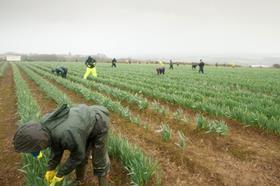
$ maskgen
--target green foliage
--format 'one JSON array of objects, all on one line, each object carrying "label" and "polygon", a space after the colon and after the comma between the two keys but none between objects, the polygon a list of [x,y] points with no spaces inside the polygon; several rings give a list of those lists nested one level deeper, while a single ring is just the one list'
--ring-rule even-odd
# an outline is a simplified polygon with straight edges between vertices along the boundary
[{"label": "green foliage", "polygon": [[145,122],[143,125],[144,128],[146,132],[150,129],[150,128],[149,124]]},{"label": "green foliage", "polygon": [[[31,120],[35,120],[39,119],[40,115],[39,107],[37,103],[33,98],[31,93],[27,85],[23,79],[22,79],[18,69],[15,65],[12,65],[13,69],[14,76],[14,80],[16,87],[17,102],[18,109],[18,113],[21,119],[22,124]],[[23,154],[22,157],[23,163],[24,165],[22,169],[26,176],[25,175],[27,185],[47,185],[42,178],[43,178],[43,174],[46,169],[46,168],[43,163],[39,162],[30,154]]]},{"label": "green foliage", "polygon": [[196,120],[197,128],[202,129],[208,131],[205,133],[218,133],[222,135],[224,135],[228,133],[229,129],[227,125],[222,121],[212,120],[208,120],[204,117],[200,115],[196,117]]},{"label": "green foliage", "polygon": [[159,113],[165,115],[168,113],[168,110],[162,106],[159,102],[155,100],[155,102],[154,100],[151,104],[151,109],[154,110],[154,111]]},{"label": "green foliage", "polygon": [[[31,93],[25,81],[23,80],[17,67],[13,64],[12,66],[13,70],[14,80],[16,88],[17,102],[18,110],[18,114],[21,120],[21,124],[33,120],[39,120],[41,115],[39,107],[37,103],[33,98]],[[26,184],[32,186],[36,185],[37,186],[47,186],[47,184],[44,180],[44,174],[47,168],[47,163],[49,155],[49,151],[48,149],[42,152],[44,155],[42,159],[38,160],[30,154],[22,154],[23,167],[22,167],[21,171],[25,173]],[[66,178],[63,183],[65,185],[69,185]]]},{"label": "green foliage", "polygon": [[[280,123],[280,98],[279,94],[280,90],[280,79],[279,72],[274,69],[259,69],[237,68],[233,69],[223,68],[217,68],[207,67],[207,72],[203,77],[191,70],[190,66],[181,66],[174,71],[168,71],[165,75],[160,78],[151,72],[154,70],[152,65],[128,65],[120,64],[118,70],[113,70],[104,64],[98,64],[98,78],[95,78],[90,82],[108,86],[121,90],[128,94],[138,97],[144,96],[163,101],[185,108],[189,108],[195,111],[199,111],[207,113],[214,116],[224,116],[238,121],[247,126],[254,126],[280,135],[280,126],[276,123]],[[76,76],[81,77],[85,67],[79,63],[66,63],[70,74]],[[39,66],[56,66],[59,64],[45,63]],[[166,114],[163,109],[155,109],[159,112]],[[131,102],[126,99],[131,104],[136,104]]]},{"label": "green foliage", "polygon": [[171,137],[171,130],[168,124],[166,123],[165,123],[161,125],[161,135],[163,140],[165,141],[169,141]]},{"label": "green foliage", "polygon": [[[138,94],[134,95],[132,94],[122,90],[118,88],[114,88],[107,85],[96,82],[91,81],[83,79],[76,73],[69,72],[67,78],[73,81],[81,84],[89,88],[93,88],[97,90],[101,93],[105,93],[119,100],[120,101],[128,101],[128,103],[132,104],[136,104],[140,110],[146,109],[148,107],[148,103],[147,100],[137,95]],[[46,71],[49,70],[45,67],[39,66],[36,66],[36,67]],[[74,74],[76,75],[71,75]]]},{"label": "green foliage", "polygon": [[178,142],[179,143],[175,144],[183,150],[186,148],[186,138],[183,132],[182,131],[178,131]]},{"label": "green foliage", "polygon": [[180,108],[176,110],[173,114],[174,119],[176,119],[178,121],[184,121],[182,122],[186,123],[190,122],[188,118],[185,116],[183,110]]},{"label": "green foliage", "polygon": [[61,105],[66,104],[71,105],[71,101],[70,100],[63,92],[58,90],[56,87],[46,80],[42,78],[42,77],[35,73],[33,71],[22,65],[21,67],[27,74],[40,88],[43,91],[50,97],[54,99],[58,105]]},{"label": "green foliage", "polygon": [[152,159],[146,156],[140,149],[140,148],[132,145],[123,137],[119,135],[115,135],[111,133],[109,136],[108,145],[109,143],[109,154],[115,158],[120,159],[128,171],[130,176],[132,180],[132,185],[144,185],[148,184],[152,177],[155,176],[156,172],[158,169],[158,163],[156,162]]},{"label": "green foliage", "polygon": [[74,91],[82,95],[85,99],[90,100],[92,100],[99,104],[104,106],[110,110],[110,111],[118,113],[123,117],[129,120],[138,125],[141,123],[140,118],[135,116],[130,112],[128,108],[124,108],[119,102],[115,102],[113,101],[108,97],[104,96],[101,94],[90,90],[82,85],[78,84],[74,82],[54,75],[45,71],[30,66],[31,69],[40,74],[48,78],[53,80],[69,89]]},{"label": "green foliage", "polygon": [[[196,111],[206,112],[215,116],[225,116],[239,121],[248,126],[255,126],[280,135],[280,127],[276,123],[280,123],[280,99],[279,94],[280,90],[279,71],[270,69],[256,70],[243,68],[237,69],[212,68],[208,66],[209,72],[202,78],[199,74],[195,73],[187,66],[176,69],[176,73],[170,72],[161,78],[149,72],[154,70],[152,66],[142,65],[133,66],[131,65],[120,65],[119,71],[113,71],[100,65],[99,78],[94,79],[95,82],[106,84],[128,91],[132,93],[136,93],[156,99],[158,99]],[[81,65],[72,64],[72,71],[77,74],[81,73],[82,69]]]},{"label": "green foliage", "polygon": [[6,62],[4,63],[0,66],[0,77],[4,76],[6,71],[8,67],[8,63]]},{"label": "green foliage", "polygon": [[14,77],[14,81],[16,86],[17,103],[18,109],[18,114],[20,117],[21,123],[23,123],[27,122],[31,120],[36,120],[40,117],[40,113],[38,104],[37,103],[33,98],[31,93],[27,85],[23,79],[21,77],[20,73],[18,69],[15,65],[12,65]]},{"label": "green foliage", "polygon": [[145,109],[148,107],[148,103],[146,99],[136,96],[133,95],[125,91],[121,90],[117,88],[113,88],[109,86],[101,84],[101,83],[94,82],[82,79],[80,77],[71,75],[68,75],[68,78],[78,83],[80,83],[84,85],[89,88],[93,88],[98,90],[101,93],[105,93],[121,101],[127,101],[132,104],[136,104],[139,108],[141,110]]},{"label": "green foliage", "polygon": [[[109,154],[114,157],[120,160],[127,169],[132,180],[132,185],[143,185],[148,183],[155,174],[158,167],[157,163],[153,160],[145,155],[138,147],[130,145],[128,141],[123,138],[112,133],[110,133],[108,142],[109,150]],[[81,93],[87,99],[92,99],[93,97],[96,99],[96,96],[100,96],[98,98],[100,102],[107,106],[114,111],[121,112],[124,117],[129,117],[136,123],[140,123],[140,120],[136,117],[131,116],[130,112],[126,109],[119,106],[119,103],[115,103],[106,97],[102,97],[100,94],[96,93],[96,95],[86,88],[82,86],[68,80],[54,76],[43,71],[36,69],[32,69],[35,71],[51,79],[56,80],[60,84],[66,83],[67,85],[66,87]],[[59,99],[51,97],[56,101],[59,102]],[[61,94],[57,96],[62,96]],[[122,111],[119,109],[123,109]]]}]

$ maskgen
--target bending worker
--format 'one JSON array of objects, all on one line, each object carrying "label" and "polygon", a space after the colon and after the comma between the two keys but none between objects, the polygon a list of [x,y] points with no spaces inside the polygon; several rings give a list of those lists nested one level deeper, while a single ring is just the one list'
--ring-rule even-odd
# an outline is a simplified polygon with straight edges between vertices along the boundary
[{"label": "bending worker", "polygon": [[[108,185],[106,176],[110,168],[110,161],[108,156],[106,143],[108,134],[109,120],[109,112],[104,106],[94,106],[80,105],[70,108],[66,105],[64,105],[55,111],[44,116],[40,122],[29,122],[20,126],[17,130],[13,140],[14,145],[16,152],[31,153],[37,153],[46,148],[49,147],[51,151],[50,159],[48,163],[48,170],[45,175],[45,179],[51,186],[55,186],[58,183],[63,181],[63,178],[75,169],[76,175],[76,184],[82,184],[85,178],[86,165],[88,160],[89,152],[92,151],[92,157],[93,171],[94,175],[98,177],[99,185],[104,186]],[[70,150],[70,155],[67,161],[61,166],[57,168],[62,158],[64,150]]]},{"label": "bending worker", "polygon": [[59,67],[51,70],[52,72],[53,73],[54,73],[58,76],[60,76],[64,78],[66,78],[68,70],[67,68],[63,67]]},{"label": "bending worker", "polygon": [[97,60],[93,59],[90,55],[87,60],[86,59],[85,64],[87,67],[86,71],[83,78],[86,79],[88,78],[86,77],[88,77],[91,72],[94,77],[97,77],[96,68],[95,69],[96,65],[96,61]]}]

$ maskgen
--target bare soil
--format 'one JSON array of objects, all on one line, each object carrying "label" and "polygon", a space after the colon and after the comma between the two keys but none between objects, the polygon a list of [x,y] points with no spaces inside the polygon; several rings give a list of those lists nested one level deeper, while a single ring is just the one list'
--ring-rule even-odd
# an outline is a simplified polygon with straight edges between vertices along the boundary
[{"label": "bare soil", "polygon": [[17,169],[21,169],[21,161],[20,154],[15,152],[12,144],[13,136],[17,127],[17,103],[13,78],[12,69],[9,64],[5,77],[0,78],[0,136],[0,186],[6,186],[23,185],[24,179],[24,174]]}]

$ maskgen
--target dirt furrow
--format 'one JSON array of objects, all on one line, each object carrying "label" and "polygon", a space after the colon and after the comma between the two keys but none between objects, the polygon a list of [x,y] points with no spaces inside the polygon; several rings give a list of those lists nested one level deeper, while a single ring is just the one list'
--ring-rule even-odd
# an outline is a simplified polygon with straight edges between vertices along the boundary
[{"label": "dirt furrow", "polygon": [[24,177],[23,173],[17,170],[21,168],[21,161],[20,154],[15,152],[13,148],[12,141],[17,126],[16,126],[18,118],[17,117],[17,103],[14,83],[13,78],[12,69],[9,64],[5,77],[0,78],[0,134],[0,186],[8,186],[23,185],[23,177]]}]

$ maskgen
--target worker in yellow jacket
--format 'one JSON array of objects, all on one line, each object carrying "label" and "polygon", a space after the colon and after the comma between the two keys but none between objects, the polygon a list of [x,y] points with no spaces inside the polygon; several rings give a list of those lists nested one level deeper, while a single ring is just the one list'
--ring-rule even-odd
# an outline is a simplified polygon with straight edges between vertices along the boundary
[{"label": "worker in yellow jacket", "polygon": [[89,56],[85,63],[85,64],[87,67],[86,71],[83,78],[86,79],[88,78],[86,77],[88,77],[90,73],[94,76],[92,77],[97,77],[96,66],[96,60],[94,59],[90,56]]},{"label": "worker in yellow jacket", "polygon": [[159,65],[156,69],[158,75],[163,74],[165,74],[165,70],[164,63],[161,61],[158,62]]}]

